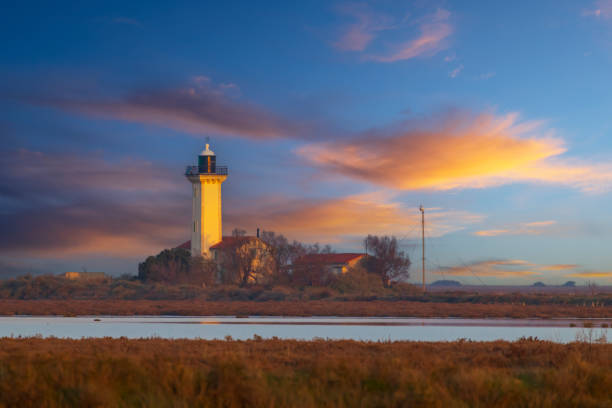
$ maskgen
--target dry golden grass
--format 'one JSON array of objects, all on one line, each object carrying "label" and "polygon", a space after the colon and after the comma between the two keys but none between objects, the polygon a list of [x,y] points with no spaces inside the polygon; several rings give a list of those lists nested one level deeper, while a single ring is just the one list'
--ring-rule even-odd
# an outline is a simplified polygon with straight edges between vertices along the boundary
[{"label": "dry golden grass", "polygon": [[476,318],[562,318],[566,317],[589,318],[612,318],[612,306],[557,304],[526,305],[521,303],[457,303],[402,301],[346,301],[324,300],[302,301],[217,301],[195,300],[26,300],[0,299],[0,315],[180,315],[193,316],[222,315],[315,316],[382,316],[405,317],[453,317]]},{"label": "dry golden grass", "polygon": [[420,407],[612,407],[612,345],[579,343],[564,345],[541,341],[421,343],[410,342],[370,343],[351,341],[315,341],[311,342],[284,340],[214,341],[146,339],[140,340],[112,339],[62,340],[58,339],[0,339],[0,407],[114,406],[179,407],[313,407],[317,406],[340,407]]}]

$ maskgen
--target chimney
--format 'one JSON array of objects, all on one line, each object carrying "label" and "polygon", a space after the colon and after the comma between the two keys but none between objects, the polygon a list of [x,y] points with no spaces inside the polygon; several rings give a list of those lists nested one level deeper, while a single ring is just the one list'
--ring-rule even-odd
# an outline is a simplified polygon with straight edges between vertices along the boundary
[{"label": "chimney", "polygon": [[257,234],[256,235],[258,239],[260,236],[260,229],[258,226],[257,230]]}]

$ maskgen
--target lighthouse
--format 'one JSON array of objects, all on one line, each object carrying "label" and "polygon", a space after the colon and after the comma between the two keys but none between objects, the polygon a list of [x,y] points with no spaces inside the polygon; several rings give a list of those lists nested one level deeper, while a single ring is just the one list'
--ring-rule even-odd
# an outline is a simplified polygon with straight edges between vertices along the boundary
[{"label": "lighthouse", "polygon": [[227,178],[227,166],[216,166],[216,155],[210,148],[208,143],[198,158],[198,166],[187,166],[185,175],[192,185],[192,204],[191,249],[192,256],[208,256],[210,247],[222,241],[222,210],[221,185]]}]

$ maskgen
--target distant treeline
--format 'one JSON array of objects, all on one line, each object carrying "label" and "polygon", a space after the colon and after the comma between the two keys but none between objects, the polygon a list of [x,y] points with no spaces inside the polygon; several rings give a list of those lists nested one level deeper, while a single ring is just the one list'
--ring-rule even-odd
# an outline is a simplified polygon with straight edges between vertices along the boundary
[{"label": "distant treeline", "polygon": [[600,344],[596,341],[584,341],[565,345],[531,339],[514,342],[388,342],[263,340],[256,338],[246,341],[165,340],[161,339],[95,339],[73,340],[29,338],[25,339],[0,338],[0,407],[83,407],[106,406],[186,407],[412,407],[612,407],[612,344]]}]

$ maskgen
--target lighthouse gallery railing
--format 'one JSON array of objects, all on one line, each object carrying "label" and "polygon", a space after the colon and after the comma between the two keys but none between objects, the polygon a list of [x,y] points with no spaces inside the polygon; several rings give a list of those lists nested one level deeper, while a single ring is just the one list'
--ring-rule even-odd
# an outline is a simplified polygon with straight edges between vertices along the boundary
[{"label": "lighthouse gallery railing", "polygon": [[190,175],[206,174],[223,175],[228,175],[228,167],[226,166],[216,166],[216,167],[215,171],[210,173],[206,172],[200,172],[198,166],[187,166],[185,173],[185,175],[189,176]]}]

